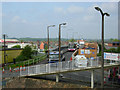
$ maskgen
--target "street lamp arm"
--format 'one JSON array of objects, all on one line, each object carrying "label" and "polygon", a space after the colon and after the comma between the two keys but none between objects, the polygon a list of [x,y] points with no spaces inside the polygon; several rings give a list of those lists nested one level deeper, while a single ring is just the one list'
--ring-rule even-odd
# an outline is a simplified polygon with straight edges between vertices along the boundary
[{"label": "street lamp arm", "polygon": [[104,15],[104,14],[100,8],[99,7],[95,7],[95,8],[98,12],[99,10],[101,14]]},{"label": "street lamp arm", "polygon": [[111,15],[107,13],[103,13],[105,14],[104,15],[109,16]]}]

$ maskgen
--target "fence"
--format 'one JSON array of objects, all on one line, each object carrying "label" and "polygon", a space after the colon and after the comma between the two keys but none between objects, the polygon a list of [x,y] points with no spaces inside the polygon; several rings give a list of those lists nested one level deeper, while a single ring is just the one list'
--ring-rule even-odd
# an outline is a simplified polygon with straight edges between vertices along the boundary
[{"label": "fence", "polygon": [[[75,60],[70,61],[66,61],[55,63],[43,64],[31,66],[26,67],[26,70],[24,71],[20,71],[20,76],[32,75],[39,74],[47,74],[61,72],[73,70],[78,69],[84,69],[88,67],[90,68],[94,67],[98,67],[101,66],[101,63],[99,59],[95,60],[89,60],[87,64],[87,66],[83,66],[77,67],[75,64]],[[110,65],[112,64],[106,63],[104,64],[106,65]]]}]

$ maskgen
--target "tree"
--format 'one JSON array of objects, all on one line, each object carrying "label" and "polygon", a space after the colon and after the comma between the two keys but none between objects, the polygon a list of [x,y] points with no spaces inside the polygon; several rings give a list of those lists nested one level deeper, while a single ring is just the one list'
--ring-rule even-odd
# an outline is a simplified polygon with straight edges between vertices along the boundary
[{"label": "tree", "polygon": [[21,46],[20,45],[16,45],[11,48],[21,48]]},{"label": "tree", "polygon": [[106,50],[106,52],[115,53],[116,51],[116,49],[114,48],[109,48],[111,49]]},{"label": "tree", "polygon": [[117,39],[113,39],[113,42],[119,42],[119,40]]},{"label": "tree", "polygon": [[76,40],[72,38],[73,39],[68,40],[71,42],[74,42]]},{"label": "tree", "polygon": [[16,61],[21,61],[25,60],[30,59],[32,58],[32,54],[33,54],[31,47],[29,45],[25,46],[25,47],[21,53],[16,59]]},{"label": "tree", "polygon": [[25,46],[25,47],[21,53],[22,55],[28,57],[26,58],[30,59],[32,54],[32,50],[30,46],[29,45]]},{"label": "tree", "polygon": [[120,53],[120,47],[117,48],[117,53]]}]

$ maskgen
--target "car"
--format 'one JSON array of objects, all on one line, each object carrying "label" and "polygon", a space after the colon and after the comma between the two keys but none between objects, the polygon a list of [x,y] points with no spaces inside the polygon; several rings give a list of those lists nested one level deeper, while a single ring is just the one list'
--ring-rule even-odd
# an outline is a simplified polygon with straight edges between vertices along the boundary
[{"label": "car", "polygon": [[[49,54],[49,59],[48,63],[55,63],[59,62],[59,51],[51,51]],[[61,56],[61,58],[60,62],[65,61],[65,57],[61,51],[60,58]]]}]

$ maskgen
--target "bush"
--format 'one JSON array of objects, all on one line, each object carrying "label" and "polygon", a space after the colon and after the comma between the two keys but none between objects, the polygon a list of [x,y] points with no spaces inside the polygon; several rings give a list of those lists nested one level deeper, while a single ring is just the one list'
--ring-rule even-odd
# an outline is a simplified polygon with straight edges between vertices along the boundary
[{"label": "bush", "polygon": [[17,62],[22,61],[29,59],[30,58],[25,57],[27,56],[19,55],[16,59]]},{"label": "bush", "polygon": [[21,46],[20,45],[16,45],[11,48],[21,48]]}]

